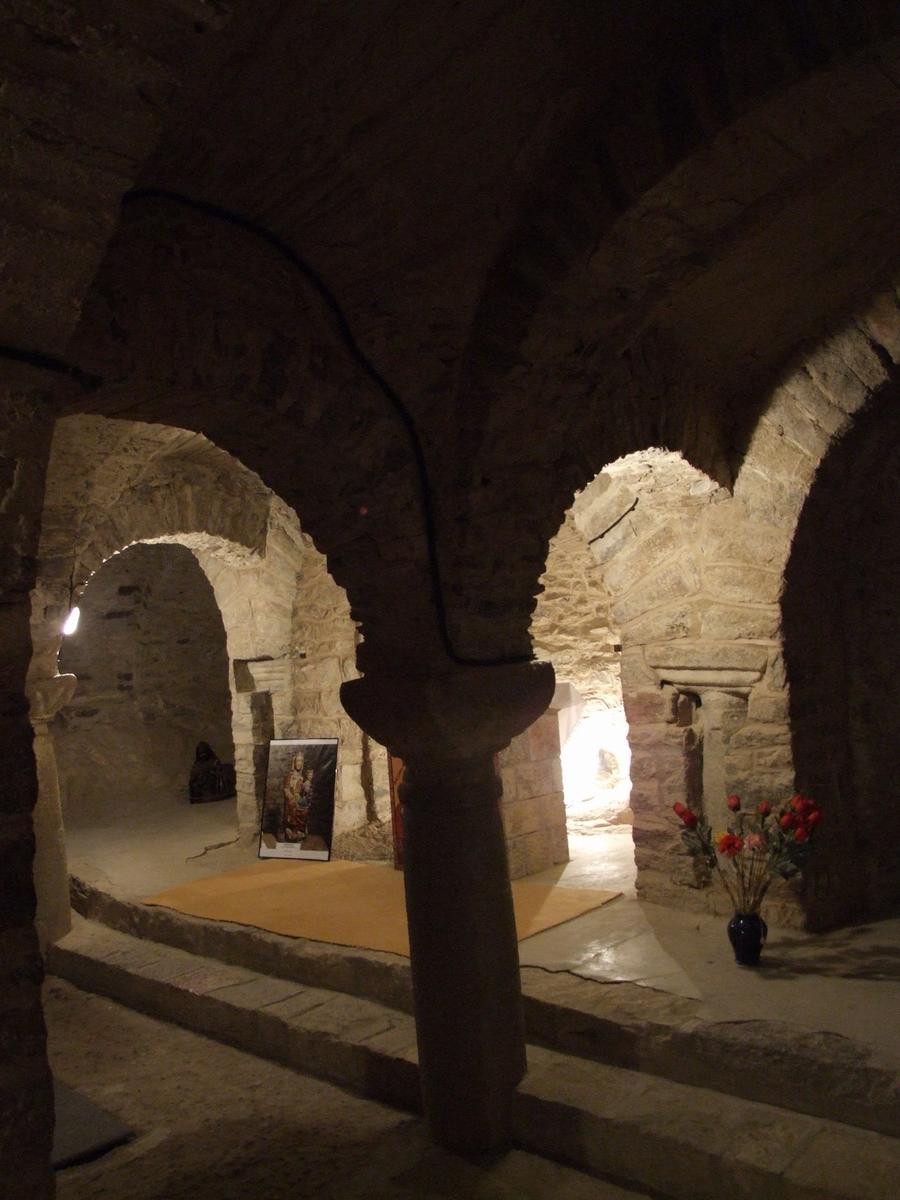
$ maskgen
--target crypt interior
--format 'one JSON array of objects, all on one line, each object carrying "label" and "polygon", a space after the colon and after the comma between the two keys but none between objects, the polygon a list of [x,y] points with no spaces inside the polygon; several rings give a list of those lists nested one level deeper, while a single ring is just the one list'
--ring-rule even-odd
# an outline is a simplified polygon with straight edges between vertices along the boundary
[{"label": "crypt interior", "polygon": [[[900,730],[900,505],[900,2],[699,0],[611,5],[570,0],[287,3],[283,0],[99,0],[89,5],[4,2],[0,504],[3,621],[0,960],[0,1157],[18,1200],[70,1195],[52,1171],[53,1086],[41,989],[48,974],[276,1060],[260,1021],[246,1034],[207,1001],[155,999],[155,982],[123,980],[131,942],[309,988],[385,1013],[394,1048],[329,1032],[333,1050],[286,1064],[425,1116],[434,1142],[467,1153],[517,1146],[643,1194],[716,1200],[722,1185],[690,1164],[719,1163],[745,1196],[886,1198],[900,1160],[900,862],[900,799],[892,761]],[[393,872],[401,852],[410,955],[231,934],[222,922],[162,914],[145,897],[256,862],[271,739],[338,738],[331,859]],[[767,894],[768,968],[736,967],[723,930],[735,907],[684,851],[675,803],[726,827],[728,795],[779,804],[800,790],[823,814],[808,867]],[[705,1159],[684,1130],[641,1114],[640,1087],[705,1120],[788,1122],[781,1158],[764,1166],[720,1137]],[[517,942],[511,882],[615,893],[603,907]],[[187,779],[199,741],[235,768],[233,796],[191,805]],[[736,1045],[749,1046],[744,1073],[727,1069]],[[829,1146],[831,1167],[795,1149]]]}]

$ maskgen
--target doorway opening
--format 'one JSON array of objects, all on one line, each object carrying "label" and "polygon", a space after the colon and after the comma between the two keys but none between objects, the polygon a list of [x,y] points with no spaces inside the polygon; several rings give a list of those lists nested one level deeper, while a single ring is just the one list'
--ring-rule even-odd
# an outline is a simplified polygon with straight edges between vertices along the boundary
[{"label": "doorway opening", "polygon": [[235,761],[225,628],[213,591],[193,552],[177,544],[135,544],[106,560],[89,580],[79,600],[80,620],[76,631],[62,639],[58,670],[77,676],[75,695],[54,719],[53,734],[59,770],[67,846],[72,874],[89,882],[121,882],[129,892],[139,887],[142,873],[152,888],[153,870],[163,859],[201,853],[207,845],[236,838],[237,828],[235,797],[191,804],[187,787],[198,744],[205,741],[223,763]]}]

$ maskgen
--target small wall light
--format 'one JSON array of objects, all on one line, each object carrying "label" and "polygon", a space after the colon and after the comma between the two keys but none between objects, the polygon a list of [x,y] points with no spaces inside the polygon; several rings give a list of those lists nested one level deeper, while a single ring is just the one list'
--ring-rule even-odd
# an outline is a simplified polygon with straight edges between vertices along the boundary
[{"label": "small wall light", "polygon": [[80,616],[80,608],[75,605],[70,611],[62,628],[62,634],[66,636],[74,634],[78,627]]}]

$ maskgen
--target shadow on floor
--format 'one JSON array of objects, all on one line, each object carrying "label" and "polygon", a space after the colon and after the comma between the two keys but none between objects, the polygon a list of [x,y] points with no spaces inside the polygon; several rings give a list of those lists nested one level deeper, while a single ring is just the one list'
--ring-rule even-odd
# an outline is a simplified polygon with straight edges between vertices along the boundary
[{"label": "shadow on floor", "polygon": [[835,934],[828,935],[827,944],[811,944],[808,936],[791,938],[780,935],[773,951],[766,950],[758,968],[760,974],[773,979],[793,979],[805,976],[815,976],[900,982],[900,946],[887,944],[879,945],[859,940],[874,930],[869,926],[860,926]]}]

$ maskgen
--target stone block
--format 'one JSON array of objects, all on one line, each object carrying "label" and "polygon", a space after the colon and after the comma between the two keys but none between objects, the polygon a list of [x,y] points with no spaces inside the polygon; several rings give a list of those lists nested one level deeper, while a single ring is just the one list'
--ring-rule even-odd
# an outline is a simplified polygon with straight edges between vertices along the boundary
[{"label": "stone block", "polygon": [[706,512],[701,537],[702,551],[705,558],[712,562],[726,561],[769,566],[780,570],[786,558],[793,528],[751,519],[744,504],[738,499],[710,507]]},{"label": "stone block", "polygon": [[622,640],[629,645],[636,645],[686,637],[695,632],[695,608],[689,604],[676,604],[669,606],[663,606],[623,624],[622,629]]},{"label": "stone block", "polygon": [[778,746],[789,745],[791,739],[790,730],[782,725],[754,723],[749,722],[733,734],[729,743],[729,748],[739,749],[745,747],[756,749]]},{"label": "stone block", "polygon": [[680,551],[685,550],[687,543],[682,527],[669,523],[656,528],[606,563],[603,575],[604,582],[609,591],[614,594],[627,591],[665,560]]},{"label": "stone block", "polygon": [[548,712],[541,716],[526,732],[526,736],[531,759],[537,761],[548,759],[558,759],[560,753],[559,734],[559,720],[556,712]]},{"label": "stone block", "polygon": [[632,589],[630,593],[613,604],[612,613],[615,620],[624,625],[654,608],[697,593],[700,585],[700,576],[693,558],[685,556],[677,561],[668,563],[643,579],[640,586]]},{"label": "stone block", "polygon": [[655,673],[646,663],[644,659],[642,648],[638,647],[625,647],[621,657],[620,673],[622,693],[624,697],[637,692],[649,692],[659,689],[659,680]]},{"label": "stone block", "polygon": [[770,653],[769,663],[767,673],[767,682],[769,687],[776,690],[781,690],[787,688],[787,677],[783,654],[780,650]]},{"label": "stone block", "polygon": [[523,874],[528,875],[534,874],[544,870],[553,865],[553,840],[549,830],[542,829],[524,835],[516,840],[517,848],[520,856],[519,860],[524,866]]},{"label": "stone block", "polygon": [[564,819],[562,823],[551,827],[550,831],[552,856],[554,864],[568,862],[570,858],[566,825]]},{"label": "stone block", "polygon": [[518,791],[515,764],[507,764],[500,767],[500,773],[503,791],[502,798],[504,803],[515,801],[518,797]]},{"label": "stone block", "polygon": [[575,526],[587,542],[599,537],[633,508],[636,498],[635,494],[623,485],[613,483],[610,477],[601,473],[576,499],[572,509]]},{"label": "stone block", "polygon": [[710,668],[721,671],[754,672],[761,675],[766,666],[768,654],[766,648],[725,642],[687,641],[674,641],[645,647],[645,659],[658,673],[666,674],[686,669],[700,670]]},{"label": "stone block", "polygon": [[300,690],[309,691],[331,690],[336,692],[344,680],[341,671],[341,660],[337,657],[333,657],[316,661],[302,661],[297,664],[295,677],[297,686]]},{"label": "stone block", "polygon": [[764,419],[757,425],[746,457],[769,479],[808,480],[814,471],[815,463],[807,453],[778,435],[774,427]]},{"label": "stone block", "polygon": [[499,752],[498,760],[501,767],[528,761],[530,760],[531,752],[526,732],[513,738],[508,746]]},{"label": "stone block", "polygon": [[781,590],[782,580],[781,573],[759,567],[727,564],[710,564],[703,567],[703,583],[704,591],[718,600],[740,604],[768,605],[777,601]]},{"label": "stone block", "polygon": [[783,691],[774,693],[763,691],[758,688],[751,692],[748,703],[748,718],[751,722],[770,723],[787,723],[789,715],[789,707],[787,693]]},{"label": "stone block", "polygon": [[713,604],[701,611],[699,616],[701,636],[705,639],[716,640],[774,640],[780,635],[780,611],[776,605],[764,607],[745,607],[734,605]]},{"label": "stone block", "polygon": [[765,521],[772,524],[785,524],[793,528],[804,504],[808,488],[808,479],[778,479],[768,476],[756,460],[747,458],[735,482],[735,496],[740,498],[746,505],[751,518]]},{"label": "stone block", "polygon": [[805,357],[805,367],[810,377],[833,404],[848,414],[856,412],[872,392],[886,381],[886,370],[865,336],[859,330],[848,330],[830,338],[810,351]]},{"label": "stone block", "polygon": [[671,694],[658,687],[652,691],[641,691],[624,696],[623,700],[627,719],[630,726],[636,726],[648,723],[658,724],[670,720],[672,707]]},{"label": "stone block", "polygon": [[796,396],[788,387],[782,386],[776,390],[766,415],[766,420],[776,433],[802,449],[815,462],[819,462],[827,450],[832,440],[832,433],[816,421],[806,408],[798,402]]},{"label": "stone block", "polygon": [[503,804],[501,810],[507,839],[514,839],[542,828],[547,824],[540,797],[530,797]]},{"label": "stone block", "polygon": [[532,797],[548,794],[558,789],[559,773],[553,769],[559,765],[557,760],[546,760],[539,762],[524,762],[516,764],[515,768],[516,776],[516,795],[519,800]]},{"label": "stone block", "polygon": [[761,769],[770,768],[787,769],[793,767],[793,754],[790,745],[784,745],[754,751],[754,766]]}]

